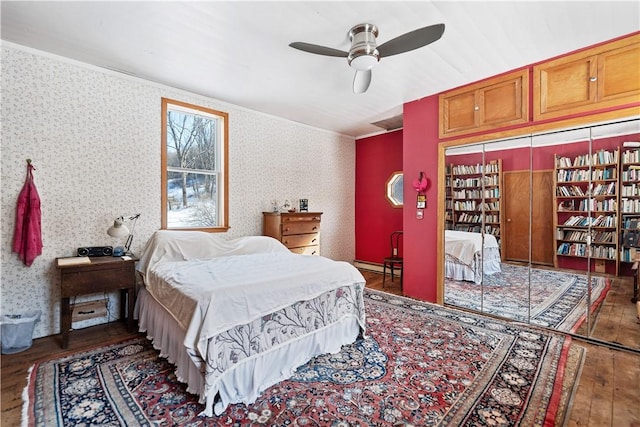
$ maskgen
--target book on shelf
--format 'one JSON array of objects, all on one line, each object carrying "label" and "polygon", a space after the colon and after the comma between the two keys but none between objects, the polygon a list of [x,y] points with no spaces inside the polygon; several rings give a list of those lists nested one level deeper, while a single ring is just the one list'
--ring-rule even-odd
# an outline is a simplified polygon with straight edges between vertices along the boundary
[{"label": "book on shelf", "polygon": [[59,267],[62,266],[81,265],[84,264],[90,264],[91,262],[90,257],[85,257],[77,256],[75,257],[74,257],[57,258],[57,264]]}]

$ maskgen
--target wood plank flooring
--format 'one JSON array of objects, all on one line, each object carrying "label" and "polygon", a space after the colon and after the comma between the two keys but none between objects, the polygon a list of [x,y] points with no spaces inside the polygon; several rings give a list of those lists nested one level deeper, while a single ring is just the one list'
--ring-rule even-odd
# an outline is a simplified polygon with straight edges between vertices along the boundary
[{"label": "wood plank flooring", "polygon": [[[640,427],[640,354],[610,348],[583,341],[574,341],[588,350],[577,389],[565,425],[571,427],[582,426],[605,427]],[[60,349],[60,336],[52,336],[35,339],[31,348],[21,353],[0,356],[1,387],[0,425],[9,427],[20,426],[22,401],[21,394],[26,384],[27,371],[35,361],[78,351],[95,346],[141,335],[127,332],[124,323],[116,322],[110,324],[97,326],[71,332],[68,350]],[[607,318],[615,318],[613,321],[630,334],[637,333],[640,337],[640,324],[631,322],[622,326],[619,314],[605,305],[600,312],[605,315],[596,322],[596,333],[600,327],[611,328]],[[399,295],[401,292],[398,279],[391,283],[388,278],[382,290],[382,274],[373,272],[363,271],[368,287]],[[613,283],[614,291],[631,306],[623,284]],[[620,332],[620,340],[627,336]]]}]

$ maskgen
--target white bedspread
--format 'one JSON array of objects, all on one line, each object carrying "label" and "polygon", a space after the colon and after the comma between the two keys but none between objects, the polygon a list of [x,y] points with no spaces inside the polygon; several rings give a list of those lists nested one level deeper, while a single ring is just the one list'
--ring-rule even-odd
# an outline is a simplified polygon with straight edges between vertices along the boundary
[{"label": "white bedspread", "polygon": [[147,289],[176,319],[187,332],[184,343],[187,348],[196,349],[204,359],[207,354],[207,340],[219,333],[237,325],[245,324],[299,301],[314,298],[327,291],[346,285],[366,282],[359,271],[346,262],[337,262],[323,257],[298,255],[288,252],[264,253],[215,257],[211,259],[160,263],[149,272],[147,279]]},{"label": "white bedspread", "polygon": [[[483,246],[483,235],[479,233],[450,230],[445,230],[445,253],[457,259],[465,265],[473,266],[475,254],[481,251]],[[484,234],[484,249],[495,248],[500,248],[494,235]]]}]

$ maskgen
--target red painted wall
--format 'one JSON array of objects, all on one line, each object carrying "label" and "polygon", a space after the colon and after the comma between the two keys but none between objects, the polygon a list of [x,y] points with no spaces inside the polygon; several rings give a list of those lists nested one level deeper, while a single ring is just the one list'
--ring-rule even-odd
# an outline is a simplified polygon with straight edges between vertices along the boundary
[{"label": "red painted wall", "polygon": [[[437,298],[436,272],[437,268],[437,208],[438,152],[438,96],[431,97],[405,104],[403,112],[404,136],[403,160],[405,177],[404,202],[404,278],[403,289],[405,295],[427,301],[435,302]],[[428,202],[422,219],[416,219],[416,194],[410,183],[419,176],[419,172],[424,172],[430,183],[427,193]]]},{"label": "red painted wall", "polygon": [[379,135],[356,140],[355,203],[355,226],[356,248],[355,258],[359,261],[382,264],[384,257],[389,256],[390,246],[389,237],[391,232],[403,229],[402,208],[393,208],[385,197],[385,186],[387,181],[394,172],[403,170],[403,130],[399,130]]}]

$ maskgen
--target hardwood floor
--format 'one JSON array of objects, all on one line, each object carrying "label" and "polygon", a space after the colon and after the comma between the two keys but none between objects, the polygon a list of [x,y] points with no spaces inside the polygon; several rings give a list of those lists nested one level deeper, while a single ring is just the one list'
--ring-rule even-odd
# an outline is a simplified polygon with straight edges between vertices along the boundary
[{"label": "hardwood floor", "polygon": [[[640,354],[606,347],[575,339],[575,343],[587,349],[586,357],[579,382],[565,425],[572,427],[577,426],[610,427],[640,427]],[[2,355],[0,359],[1,379],[1,392],[0,425],[9,427],[20,426],[22,401],[21,394],[26,384],[27,370],[36,361],[78,351],[98,345],[141,335],[127,332],[123,322],[114,323],[73,331],[70,336],[69,348],[65,350],[60,349],[61,336],[53,336],[35,339],[31,348],[24,352],[11,355]],[[363,271],[368,287],[399,295],[401,294],[398,278],[392,284],[387,277],[386,287],[382,290],[382,274],[373,272]],[[614,322],[619,322],[619,316],[615,316],[611,313],[595,322],[597,328],[611,328],[606,319],[615,318]],[[620,283],[620,288],[614,283],[616,294],[620,294],[620,298],[626,298],[624,283]],[[601,312],[614,311],[604,305]],[[640,335],[640,324],[635,323],[636,332]],[[629,331],[633,332],[634,325],[627,325]],[[632,304],[626,299],[626,304]]]}]

